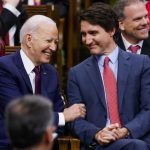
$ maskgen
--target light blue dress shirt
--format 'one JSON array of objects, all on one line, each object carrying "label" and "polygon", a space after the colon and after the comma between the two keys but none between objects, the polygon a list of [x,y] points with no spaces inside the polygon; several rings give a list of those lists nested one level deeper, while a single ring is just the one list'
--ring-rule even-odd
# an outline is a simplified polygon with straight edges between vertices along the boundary
[{"label": "light blue dress shirt", "polygon": [[[110,61],[109,62],[109,66],[113,72],[115,76],[117,82],[118,65],[118,58],[119,48],[117,47],[106,57],[109,57]],[[103,77],[104,67],[104,60],[106,56],[104,55],[100,55],[102,56],[97,56],[98,64],[98,65],[102,79],[103,83],[104,90],[105,94],[106,106],[107,106],[106,94],[105,89]],[[110,124],[110,120],[108,110],[108,106],[107,108],[107,119],[106,126],[109,126]]]}]

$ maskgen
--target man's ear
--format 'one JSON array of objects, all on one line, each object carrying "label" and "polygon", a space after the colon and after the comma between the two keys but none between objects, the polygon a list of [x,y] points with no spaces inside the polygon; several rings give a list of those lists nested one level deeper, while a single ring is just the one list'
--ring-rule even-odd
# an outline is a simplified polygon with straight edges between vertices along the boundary
[{"label": "man's ear", "polygon": [[125,21],[121,20],[119,22],[119,28],[122,32],[123,31],[125,30],[124,26],[124,22]]},{"label": "man's ear", "polygon": [[45,141],[48,143],[52,143],[53,141],[53,133],[55,129],[53,126],[48,126],[45,133]]},{"label": "man's ear", "polygon": [[32,35],[28,34],[25,36],[25,42],[26,40],[27,47],[31,48]]},{"label": "man's ear", "polygon": [[113,37],[116,31],[116,29],[114,27],[113,30],[108,33],[110,33],[110,37]]}]

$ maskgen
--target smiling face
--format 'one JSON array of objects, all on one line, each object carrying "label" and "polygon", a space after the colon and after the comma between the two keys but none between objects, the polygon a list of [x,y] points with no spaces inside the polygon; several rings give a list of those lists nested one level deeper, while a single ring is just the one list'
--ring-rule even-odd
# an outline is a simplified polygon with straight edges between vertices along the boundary
[{"label": "smiling face", "polygon": [[126,39],[128,41],[133,44],[137,44],[140,41],[144,39],[148,38],[149,24],[149,20],[147,15],[147,11],[143,2],[137,2],[135,3],[130,5],[126,7],[125,6],[124,13],[125,18],[121,20],[120,19],[119,26],[123,35]]},{"label": "smiling face", "polygon": [[90,50],[90,53],[94,55],[103,54],[107,55],[112,52],[113,48],[114,49],[116,45],[114,41],[113,36],[115,32],[115,30],[108,32],[105,31],[101,26],[97,25],[93,25],[86,21],[81,21],[81,36],[83,44]]},{"label": "smiling face", "polygon": [[27,56],[29,57],[34,64],[34,65],[38,65],[46,63],[49,63],[53,52],[56,51],[58,42],[58,31],[56,25],[54,24],[45,23],[43,22],[36,31],[36,33],[31,34],[27,34],[26,37],[26,42],[28,46],[28,49],[26,51]]}]

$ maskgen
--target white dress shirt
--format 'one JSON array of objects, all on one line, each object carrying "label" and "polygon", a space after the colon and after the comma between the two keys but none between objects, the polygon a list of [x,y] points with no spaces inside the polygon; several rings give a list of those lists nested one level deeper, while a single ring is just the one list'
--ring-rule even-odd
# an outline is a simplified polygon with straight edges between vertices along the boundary
[{"label": "white dress shirt", "polygon": [[141,49],[143,44],[143,40],[138,43],[134,45],[130,43],[124,38],[122,34],[121,34],[124,45],[127,52],[131,52],[129,49],[129,48],[131,45],[134,46],[139,45],[140,47],[140,48],[137,52],[137,54],[141,54]]},{"label": "white dress shirt", "polygon": [[[109,66],[113,72],[115,76],[117,82],[118,65],[118,56],[119,50],[118,45],[108,56],[110,60],[109,62]],[[106,56],[105,55],[101,55],[103,56],[97,57],[99,69],[101,74],[101,79],[102,77],[103,84],[105,95],[106,104],[107,110],[107,119],[106,126],[109,126],[110,124],[110,119],[108,111],[106,96],[105,88],[104,83],[103,75],[104,69],[104,60]]]},{"label": "white dress shirt", "polygon": [[[30,80],[33,92],[34,94],[35,92],[35,74],[33,70],[35,66],[33,63],[27,56],[22,49],[21,51],[20,49],[20,53],[23,64],[28,75]],[[65,120],[64,115],[61,111],[59,114],[58,112],[59,118],[58,126],[59,125],[60,126],[64,126],[65,124]]]}]

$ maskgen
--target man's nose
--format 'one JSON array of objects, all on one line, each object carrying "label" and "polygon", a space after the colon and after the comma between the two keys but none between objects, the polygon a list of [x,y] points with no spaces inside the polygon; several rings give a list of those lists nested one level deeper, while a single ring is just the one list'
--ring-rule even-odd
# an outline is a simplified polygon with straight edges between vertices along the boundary
[{"label": "man's nose", "polygon": [[142,24],[145,25],[149,24],[149,22],[150,22],[148,17],[143,17],[142,20]]},{"label": "man's nose", "polygon": [[91,44],[92,40],[92,37],[88,35],[87,37],[86,35],[85,41],[86,46],[87,45]]},{"label": "man's nose", "polygon": [[57,48],[57,44],[55,42],[51,42],[49,46],[49,47],[52,51],[56,51]]}]

